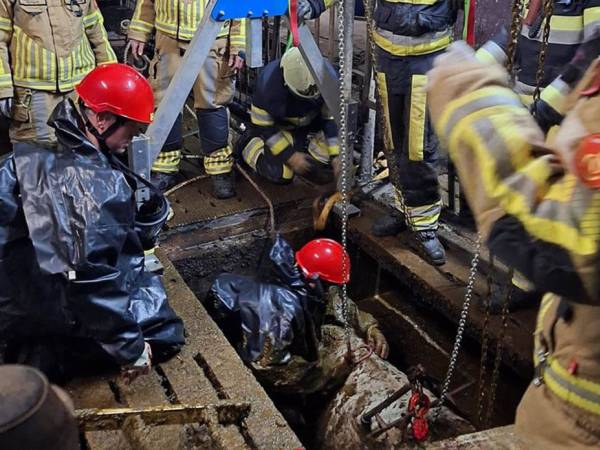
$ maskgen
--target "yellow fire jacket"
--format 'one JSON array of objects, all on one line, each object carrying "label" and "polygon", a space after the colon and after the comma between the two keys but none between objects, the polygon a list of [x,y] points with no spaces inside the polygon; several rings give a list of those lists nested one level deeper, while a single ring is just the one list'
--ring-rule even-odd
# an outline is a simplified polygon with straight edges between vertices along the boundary
[{"label": "yellow fire jacket", "polygon": [[116,57],[109,43],[103,23],[103,18],[94,0],[77,0],[68,5],[64,0],[0,0],[0,98],[12,97],[14,86],[54,92],[70,92],[82,78],[98,64],[116,61]]},{"label": "yellow fire jacket", "polygon": [[[448,149],[460,176],[462,187],[476,217],[479,229],[493,253],[520,272],[539,289],[548,292],[542,303],[535,333],[535,351],[536,379],[525,395],[517,417],[517,426],[538,444],[535,448],[595,448],[600,444],[600,289],[600,189],[589,188],[576,173],[573,162],[580,140],[590,134],[600,133],[600,96],[583,94],[600,73],[600,61],[596,61],[565,104],[566,115],[557,133],[548,141],[516,94],[508,86],[508,77],[502,66],[479,63],[467,50],[456,47],[448,54],[437,59],[435,67],[429,74],[429,107],[438,135]],[[594,165],[595,176],[600,176],[600,165]]]},{"label": "yellow fire jacket", "polygon": [[[138,0],[128,33],[129,38],[146,43],[155,29],[168,35],[178,40],[186,42],[191,40],[196,30],[204,17],[207,0]],[[244,20],[226,21],[218,37],[229,37],[230,51],[234,54],[245,48],[246,34]]]}]

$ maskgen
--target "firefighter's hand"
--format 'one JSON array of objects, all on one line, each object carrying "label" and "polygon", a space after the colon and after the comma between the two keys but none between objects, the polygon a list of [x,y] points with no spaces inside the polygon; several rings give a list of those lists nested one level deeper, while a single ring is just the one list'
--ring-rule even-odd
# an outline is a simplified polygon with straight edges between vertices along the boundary
[{"label": "firefighter's hand", "polygon": [[243,69],[245,62],[243,58],[241,56],[232,54],[229,58],[229,64],[228,62],[229,67],[236,71]]},{"label": "firefighter's hand", "polygon": [[304,153],[296,151],[289,158],[286,163],[296,174],[303,175],[309,172],[312,168],[312,164],[311,157]]},{"label": "firefighter's hand", "polygon": [[377,354],[381,359],[387,359],[389,352],[389,347],[386,339],[383,334],[376,325],[370,327],[367,331],[367,341],[368,345],[372,347],[375,354]]},{"label": "firefighter's hand", "polygon": [[122,375],[124,379],[126,384],[130,384],[132,382],[137,378],[142,375],[146,375],[150,373],[152,365],[151,363],[152,357],[152,353],[150,345],[145,341],[145,346],[144,350],[142,354],[133,364],[126,366],[122,368]]},{"label": "firefighter's hand", "polygon": [[10,119],[12,116],[12,97],[6,97],[8,98],[4,98],[0,99],[0,115]]},{"label": "firefighter's hand", "polygon": [[145,44],[146,43],[132,39],[130,40],[131,48],[131,52],[134,57],[134,58],[138,59],[143,55],[145,46]]},{"label": "firefighter's hand", "polygon": [[434,59],[434,67],[463,64],[466,62],[470,62],[477,61],[474,50],[467,44],[463,41],[456,41],[447,48],[446,52]]},{"label": "firefighter's hand", "polygon": [[298,0],[297,9],[297,14],[300,21],[313,19],[315,15],[315,12],[311,4],[308,0]]}]

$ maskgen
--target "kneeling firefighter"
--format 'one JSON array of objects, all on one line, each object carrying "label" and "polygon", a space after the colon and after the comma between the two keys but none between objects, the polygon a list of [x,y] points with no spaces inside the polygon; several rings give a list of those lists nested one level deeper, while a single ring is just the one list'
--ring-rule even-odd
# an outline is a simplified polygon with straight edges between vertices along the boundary
[{"label": "kneeling firefighter", "polygon": [[55,380],[107,366],[122,366],[131,377],[149,369],[151,357],[162,359],[175,353],[184,343],[182,322],[170,307],[160,277],[144,270],[144,247],[150,247],[168,212],[168,203],[158,191],[140,211],[136,211],[134,191],[141,180],[120,161],[133,137],[138,134],[141,125],[150,123],[155,108],[150,84],[132,68],[118,63],[98,67],[88,74],[76,89],[79,96],[77,105],[68,98],[57,105],[48,122],[55,129],[59,147],[54,149],[27,142],[15,144],[13,153],[0,160],[0,340],[7,344],[5,360],[35,366]]},{"label": "kneeling firefighter", "polygon": [[[342,166],[339,157],[338,131],[337,127],[298,48],[293,47],[284,54],[282,58],[273,61],[263,68],[257,80],[252,100],[251,113],[252,128],[238,146],[244,162],[259,174],[274,183],[290,183],[296,173],[319,184],[326,184],[339,175]],[[334,71],[333,67],[328,65],[329,70]],[[333,166],[333,174],[329,168]]]},{"label": "kneeling firefighter", "polygon": [[593,61],[579,84],[563,103],[565,115],[558,130],[548,140],[516,93],[508,85],[509,76],[501,66],[481,63],[465,43],[455,43],[447,53],[436,60],[434,69],[429,74],[429,108],[439,136],[448,147],[481,233],[493,253],[520,272],[540,290],[547,292],[542,301],[535,332],[535,378],[522,399],[516,418],[517,432],[536,449],[598,448],[600,444],[600,355],[598,344],[600,337],[600,164],[600,58]]},{"label": "kneeling firefighter", "polygon": [[[341,298],[338,285],[348,281],[350,269],[349,257],[340,244],[330,239],[317,239],[309,242],[295,254],[292,248],[282,237],[278,235],[269,253],[272,271],[261,280],[232,274],[223,274],[214,282],[211,292],[215,299],[216,310],[226,318],[233,320],[233,328],[242,332],[240,353],[243,359],[250,364],[261,383],[272,393],[297,395],[329,392],[340,387],[353,368],[345,359],[337,357],[339,345],[345,345]],[[388,352],[388,345],[375,320],[371,315],[360,310],[350,301],[348,310],[348,319],[355,332],[367,342],[378,356],[386,359]]]}]

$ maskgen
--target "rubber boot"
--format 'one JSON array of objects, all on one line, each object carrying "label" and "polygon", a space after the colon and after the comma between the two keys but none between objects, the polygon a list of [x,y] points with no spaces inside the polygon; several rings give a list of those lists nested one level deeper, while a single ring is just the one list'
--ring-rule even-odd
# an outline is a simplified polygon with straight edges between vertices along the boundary
[{"label": "rubber boot", "polygon": [[421,231],[416,233],[419,244],[419,250],[421,251],[422,255],[430,264],[438,266],[445,264],[446,261],[445,250],[434,231]]},{"label": "rubber boot", "polygon": [[403,216],[398,212],[393,212],[375,220],[372,226],[371,231],[372,234],[377,237],[381,237],[394,236],[407,229],[406,223]]},{"label": "rubber boot", "polygon": [[228,199],[234,197],[236,194],[234,186],[234,181],[233,172],[223,174],[213,175],[211,177],[213,185],[213,194],[215,198],[220,199]]},{"label": "rubber boot", "polygon": [[157,172],[151,172],[151,183],[158,189],[163,193],[167,191],[179,183],[181,178],[178,172],[169,173]]}]

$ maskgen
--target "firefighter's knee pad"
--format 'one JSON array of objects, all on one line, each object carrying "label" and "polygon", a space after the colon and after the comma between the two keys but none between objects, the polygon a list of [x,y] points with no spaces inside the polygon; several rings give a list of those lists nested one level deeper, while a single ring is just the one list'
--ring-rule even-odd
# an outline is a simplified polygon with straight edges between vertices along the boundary
[{"label": "firefighter's knee pad", "polygon": [[196,113],[198,121],[200,142],[202,147],[202,154],[209,155],[214,152],[228,146],[229,132],[229,116],[228,111],[225,107],[214,109],[197,109]]}]

